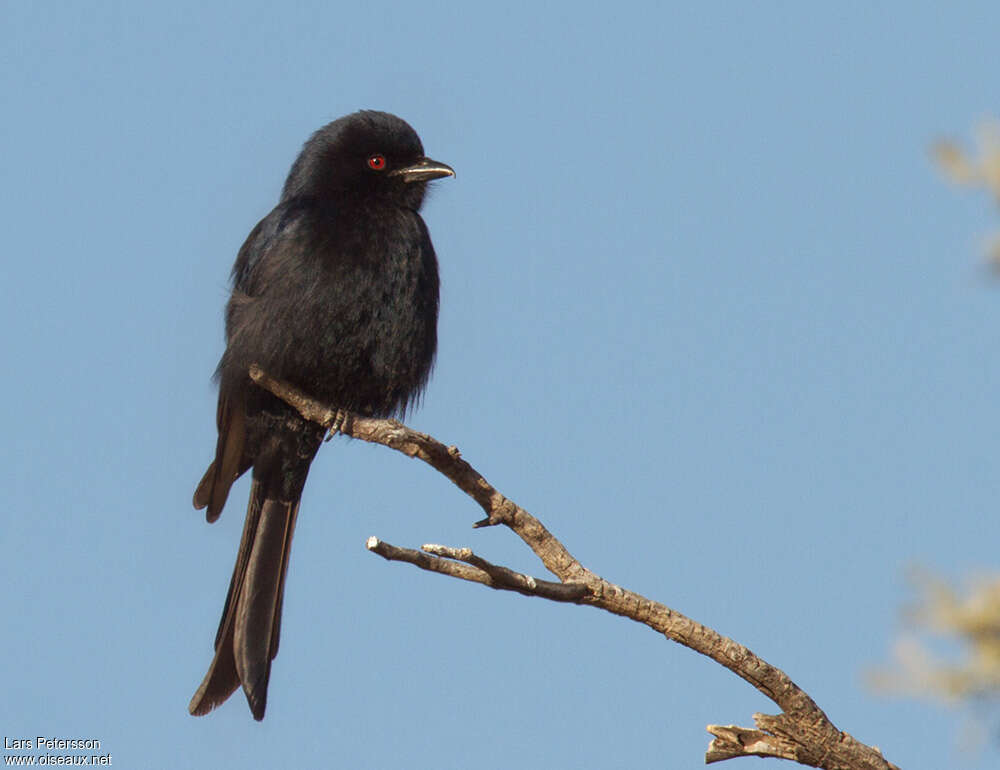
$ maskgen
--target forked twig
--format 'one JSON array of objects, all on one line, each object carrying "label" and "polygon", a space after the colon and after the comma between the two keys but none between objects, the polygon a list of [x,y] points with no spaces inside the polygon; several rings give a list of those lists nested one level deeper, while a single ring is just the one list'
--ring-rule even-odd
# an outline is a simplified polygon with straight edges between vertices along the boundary
[{"label": "forked twig", "polygon": [[386,446],[428,463],[474,499],[487,514],[476,526],[505,525],[517,534],[533,551],[559,582],[540,580],[488,562],[467,549],[426,544],[421,551],[396,547],[374,537],[368,539],[367,548],[389,560],[406,562],[420,568],[506,590],[553,600],[597,607],[642,623],[676,642],[710,658],[744,679],[773,701],[783,712],[778,715],[754,714],[757,729],[709,725],[707,729],[714,736],[705,758],[707,763],[743,756],[767,756],[793,760],[801,764],[831,770],[899,770],[876,749],[837,729],[815,702],[782,671],[767,663],[744,646],[658,602],[611,583],[585,568],[540,521],[503,495],[461,457],[457,447],[445,445],[394,420],[370,418],[346,413],[319,403],[289,385],[271,377],[256,365],[249,372],[254,381],[297,409],[305,418],[357,439]]}]

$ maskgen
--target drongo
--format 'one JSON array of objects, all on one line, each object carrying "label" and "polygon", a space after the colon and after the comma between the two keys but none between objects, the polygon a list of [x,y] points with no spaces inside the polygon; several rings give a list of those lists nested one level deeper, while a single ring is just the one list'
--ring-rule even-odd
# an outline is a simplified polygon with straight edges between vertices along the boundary
[{"label": "drongo", "polygon": [[334,408],[375,417],[403,415],[427,383],[436,350],[439,283],[437,263],[428,230],[419,213],[429,180],[455,175],[451,167],[426,157],[418,134],[402,119],[384,112],[360,111],[323,126],[308,140],[290,170],[277,206],[253,229],[239,251],[232,273],[232,293],[225,310],[226,348],[216,372],[219,388],[216,455],[194,493],[195,508],[206,508],[208,522],[218,519],[233,481],[252,467],[252,482],[245,524],[209,670],[189,705],[191,714],[205,715],[242,686],[255,720],[264,717],[271,662],[277,653],[285,579],[292,536],[304,482],[326,431],[250,380],[248,371],[252,363]]}]

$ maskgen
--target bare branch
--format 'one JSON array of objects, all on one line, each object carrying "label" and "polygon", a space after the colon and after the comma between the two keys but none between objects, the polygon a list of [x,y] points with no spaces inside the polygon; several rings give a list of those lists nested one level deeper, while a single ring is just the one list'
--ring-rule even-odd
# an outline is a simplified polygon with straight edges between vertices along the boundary
[{"label": "bare branch", "polygon": [[670,639],[714,660],[753,685],[782,709],[780,716],[754,715],[758,730],[712,726],[713,739],[706,760],[717,761],[738,756],[773,756],[828,770],[899,770],[878,752],[837,729],[815,702],[782,671],[772,666],[744,646],[662,604],[611,583],[582,566],[539,520],[500,493],[462,457],[456,447],[445,445],[394,420],[375,419],[348,414],[319,403],[254,366],[249,370],[253,380],[297,409],[307,419],[364,441],[379,443],[430,464],[475,500],[488,515],[481,526],[506,525],[522,539],[561,583],[541,581],[485,561],[468,550],[425,545],[430,553],[399,548],[369,537],[368,548],[387,559],[405,561],[421,568],[506,590],[597,607],[648,626]]},{"label": "bare branch", "polygon": [[760,730],[735,726],[707,725],[707,731],[715,737],[710,744],[706,757],[706,764],[709,764],[742,756],[772,757],[793,760],[797,759],[795,744]]},{"label": "bare branch", "polygon": [[425,543],[420,551],[393,546],[372,535],[366,542],[367,548],[389,560],[406,562],[423,569],[482,584],[498,590],[509,590],[529,596],[535,596],[555,601],[582,604],[582,598],[590,592],[585,584],[561,583],[541,580],[489,562],[476,555],[469,548],[457,548]]},{"label": "bare branch", "polygon": [[397,547],[380,540],[374,536],[370,536],[366,543],[366,547],[371,551],[390,561],[399,561],[409,563],[422,569],[490,586],[489,576],[481,570],[452,560],[439,558],[417,550]]}]

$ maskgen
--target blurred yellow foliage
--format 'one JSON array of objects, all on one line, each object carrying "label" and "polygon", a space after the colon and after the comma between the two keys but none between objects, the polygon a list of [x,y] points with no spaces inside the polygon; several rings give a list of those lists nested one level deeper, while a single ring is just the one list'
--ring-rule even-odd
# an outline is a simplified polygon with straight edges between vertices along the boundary
[{"label": "blurred yellow foliage", "polygon": [[[915,601],[903,610],[904,632],[894,645],[893,666],[869,673],[869,683],[882,692],[923,696],[954,701],[1000,696],[1000,575],[985,576],[969,580],[959,589],[945,579],[924,570],[913,570],[909,578],[917,594]],[[932,651],[930,643],[932,637],[957,643],[956,655],[947,657]]]},{"label": "blurred yellow foliage", "polygon": [[[943,140],[938,142],[932,147],[933,154],[940,168],[954,183],[966,186],[985,188],[1000,206],[1000,121],[989,120],[982,123],[977,132],[977,155],[969,156],[954,142]],[[988,248],[990,261],[996,269],[1000,269],[1000,237],[994,236]]]}]

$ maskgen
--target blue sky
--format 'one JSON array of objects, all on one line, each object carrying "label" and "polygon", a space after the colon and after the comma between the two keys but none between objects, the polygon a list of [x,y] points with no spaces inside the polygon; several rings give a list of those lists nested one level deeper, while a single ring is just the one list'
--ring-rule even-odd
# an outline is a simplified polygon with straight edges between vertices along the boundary
[{"label": "blue sky", "polygon": [[5,626],[0,721],[5,736],[97,737],[118,767],[702,767],[706,723],[742,723],[774,706],[732,674],[637,625],[592,610],[529,600],[386,563],[363,549],[369,534],[403,546],[445,542],[543,577],[542,568],[509,531],[469,529],[481,512],[430,469],[384,449],[338,438],[315,461],[299,518],[266,721],[257,725],[238,696],[206,718],[190,718],[185,707],[206,668],[239,537],[247,489],[238,485],[220,521],[210,527],[189,500],[214,448],[215,393],[210,377],[220,353],[228,271],[244,236],[272,206],[301,143],[321,124],[362,107],[391,110],[415,126],[431,156],[453,165],[459,177],[438,184],[424,212],[440,259],[443,285],[439,361],[424,402],[409,423],[457,446],[498,488],[540,517],[589,568],[729,634],[790,674],[845,729],[906,767],[995,767],[996,753],[956,754],[960,711],[870,695],[861,674],[889,657],[908,566],[918,562],[952,576],[997,567],[1000,292],[981,267],[980,241],[997,223],[988,201],[941,182],[927,151],[939,135],[963,135],[997,108],[996,3],[722,4],[339,4],[185,3],[0,3],[4,231],[8,242],[0,286],[4,360],[2,453],[8,499],[1,520]]}]

